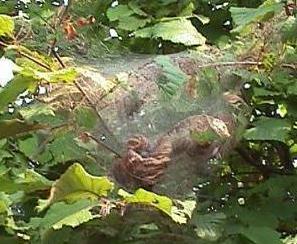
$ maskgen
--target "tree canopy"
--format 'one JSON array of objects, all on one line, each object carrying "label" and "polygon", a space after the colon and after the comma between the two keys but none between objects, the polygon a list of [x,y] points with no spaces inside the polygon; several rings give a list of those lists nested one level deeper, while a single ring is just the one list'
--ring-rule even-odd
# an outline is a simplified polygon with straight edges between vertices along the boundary
[{"label": "tree canopy", "polygon": [[118,0],[19,1],[5,0],[0,3],[0,243],[147,243],[258,244],[297,243],[297,138],[297,48],[297,0],[206,0],[162,0],[158,1]]}]

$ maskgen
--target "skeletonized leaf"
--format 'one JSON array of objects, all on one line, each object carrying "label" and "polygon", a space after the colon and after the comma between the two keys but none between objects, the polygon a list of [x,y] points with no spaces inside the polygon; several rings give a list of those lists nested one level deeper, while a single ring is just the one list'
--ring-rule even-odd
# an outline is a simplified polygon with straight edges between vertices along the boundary
[{"label": "skeletonized leaf", "polygon": [[197,215],[195,219],[193,220],[196,226],[195,230],[198,237],[211,241],[215,241],[216,240],[221,236],[222,232],[222,225],[226,217],[223,213],[215,213],[213,214]]}]

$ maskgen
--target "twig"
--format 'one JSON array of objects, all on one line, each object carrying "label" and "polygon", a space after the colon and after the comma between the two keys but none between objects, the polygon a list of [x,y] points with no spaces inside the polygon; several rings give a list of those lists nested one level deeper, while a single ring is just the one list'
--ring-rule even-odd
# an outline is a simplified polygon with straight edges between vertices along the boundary
[{"label": "twig", "polygon": [[54,48],[52,51],[52,52],[54,56],[58,61],[62,67],[63,68],[67,67],[65,65],[58,54]]},{"label": "twig", "polygon": [[[20,50],[16,49],[17,52],[22,56],[28,59],[42,67],[49,71],[52,71],[52,69],[47,65],[41,62],[35,58],[25,53]],[[12,45],[10,45],[1,41],[0,42],[0,46],[8,47]]]},{"label": "twig", "polygon": [[95,141],[95,142],[103,147],[114,154],[120,158],[124,157],[119,153],[117,152],[113,149],[104,143],[99,140],[95,137],[89,133],[84,133],[85,135]]},{"label": "twig", "polygon": [[[197,68],[215,67],[232,66],[262,66],[263,64],[263,62],[253,61],[227,61],[229,62],[224,62],[210,63],[202,64],[197,66]],[[295,70],[297,69],[297,64],[291,64],[286,63],[279,65],[284,68],[289,68]]]},{"label": "twig", "polygon": [[197,66],[197,68],[215,67],[232,66],[260,66],[264,64],[262,62],[252,61],[227,61],[229,62],[224,62],[210,63],[202,64]]}]

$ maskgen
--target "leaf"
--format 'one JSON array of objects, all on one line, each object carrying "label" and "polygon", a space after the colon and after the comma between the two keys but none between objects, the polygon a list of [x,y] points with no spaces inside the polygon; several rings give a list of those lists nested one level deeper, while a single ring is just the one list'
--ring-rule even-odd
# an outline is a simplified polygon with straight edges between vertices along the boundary
[{"label": "leaf", "polygon": [[136,31],[138,29],[143,27],[147,24],[151,22],[151,19],[149,18],[141,19],[134,16],[126,16],[128,17],[121,18],[119,21],[118,28],[119,28],[123,30],[132,31]]},{"label": "leaf", "polygon": [[176,222],[180,224],[184,224],[188,222],[186,221],[191,218],[194,208],[195,210],[196,205],[196,201],[191,200],[179,201],[181,200],[176,200],[178,206],[173,206],[172,209],[171,214],[171,218]]},{"label": "leaf", "polygon": [[50,151],[50,152],[54,158],[54,163],[66,162],[69,161],[74,160],[83,159],[86,157],[86,153],[87,153],[85,149],[79,146],[76,140],[76,136],[74,132],[72,131],[60,131],[62,132],[55,134],[53,141],[47,145],[47,151],[44,152]]},{"label": "leaf", "polygon": [[[7,214],[11,212],[9,208],[9,207],[12,203],[11,200],[10,200],[8,195],[3,192],[0,192],[0,215]],[[1,222],[0,224],[1,226]]]},{"label": "leaf", "polygon": [[190,133],[191,139],[192,139],[199,143],[201,145],[206,145],[219,139],[220,139],[219,135],[214,131],[210,129],[209,130],[203,131],[202,131],[198,133],[194,131]]},{"label": "leaf", "polygon": [[[133,4],[129,4],[129,6],[125,5],[119,5],[113,8],[109,8],[107,11],[107,17],[108,17],[110,21],[118,21],[118,28],[129,31],[134,31],[145,26],[145,25],[151,21],[151,18],[144,18],[144,16],[147,16],[137,5],[132,3]],[[138,15],[142,16],[141,17],[140,19],[137,15]]]},{"label": "leaf", "polygon": [[285,22],[283,24],[281,28],[282,36],[283,41],[289,41],[293,42],[297,40],[297,18],[292,16],[289,16]]},{"label": "leaf", "polygon": [[54,110],[50,105],[46,104],[41,104],[35,103],[37,104],[31,104],[30,106],[19,108],[18,112],[21,117],[28,122],[37,123],[45,125],[52,127],[58,126],[64,123],[65,123],[65,121],[61,115],[56,115]]},{"label": "leaf", "polygon": [[107,10],[106,14],[110,21],[115,21],[125,17],[130,16],[134,13],[127,5],[121,5],[121,4],[115,7],[112,7]]},{"label": "leaf", "polygon": [[13,35],[14,27],[14,23],[13,19],[9,16],[8,15],[4,15],[0,14],[0,36],[5,36],[12,37]]},{"label": "leaf", "polygon": [[285,238],[282,240],[284,244],[296,244],[297,242],[297,235],[293,236],[289,236]]},{"label": "leaf", "polygon": [[254,87],[253,88],[253,92],[255,97],[267,97],[265,96],[269,97],[278,96],[282,94],[281,92],[275,91],[271,91],[264,88]]},{"label": "leaf", "polygon": [[88,129],[94,129],[97,123],[98,116],[94,111],[94,110],[88,107],[84,106],[80,106],[76,108],[74,112],[75,114],[76,123],[81,127]]},{"label": "leaf", "polygon": [[204,36],[198,32],[194,26],[192,25],[191,21],[184,18],[180,18],[182,19],[162,22],[156,24],[151,27],[147,27],[134,32],[135,37],[144,38],[155,38],[153,39],[159,38],[170,41],[174,43],[178,43],[182,44],[186,46],[190,46],[203,45],[206,40]]},{"label": "leaf", "polygon": [[214,241],[218,240],[222,233],[223,225],[226,218],[225,214],[221,213],[210,213],[212,214],[199,215],[197,214],[193,220],[192,220],[195,225],[196,226],[195,231],[198,237],[204,239],[211,241]]},{"label": "leaf", "polygon": [[196,78],[197,84],[198,89],[196,89],[198,98],[202,100],[209,97],[210,96],[217,96],[221,94],[221,86],[218,81],[219,79],[219,75],[216,69],[210,68],[204,68],[199,71],[199,73]]},{"label": "leaf", "polygon": [[13,156],[9,151],[0,149],[0,161],[1,163],[3,159],[12,158],[13,158]]},{"label": "leaf", "polygon": [[269,14],[274,14],[272,13],[280,12],[282,8],[282,3],[280,3],[274,0],[270,0],[266,1],[261,5],[257,8],[249,8],[231,7],[230,10],[232,18],[234,22],[237,27],[231,31],[235,32],[239,32],[245,28],[248,25],[254,22],[262,20]]},{"label": "leaf", "polygon": [[156,194],[152,192],[150,192],[140,188],[133,194],[131,194],[121,189],[118,191],[118,195],[123,197],[126,202],[129,203],[137,203],[152,206],[162,211],[170,216],[171,216],[171,211],[173,203],[171,199],[165,196],[161,196]]},{"label": "leaf", "polygon": [[19,149],[22,152],[28,157],[31,158],[32,156],[33,155],[37,153],[39,149],[39,142],[37,137],[34,133],[31,137],[23,139],[18,141]]},{"label": "leaf", "polygon": [[266,209],[266,207],[262,208],[258,207],[257,209],[240,206],[233,206],[235,207],[229,209],[229,214],[232,214],[232,216],[237,216],[236,219],[240,220],[241,223],[245,225],[249,226],[258,227],[256,226],[262,227],[277,228],[279,223],[278,222],[278,216],[274,215],[274,213]]},{"label": "leaf", "polygon": [[45,82],[54,83],[61,83],[63,82],[68,83],[72,83],[76,79],[78,74],[75,68],[66,68],[64,69],[63,69],[51,72],[43,72],[35,71],[34,74],[37,79],[47,81]]},{"label": "leaf", "polygon": [[89,210],[96,205],[95,203],[85,199],[84,199],[71,204],[67,204],[63,202],[58,202],[51,206],[43,218],[31,218],[30,222],[26,226],[33,229],[38,229],[42,234],[52,228],[56,229],[60,229],[65,225],[75,227],[94,218],[99,216],[91,214]]},{"label": "leaf", "polygon": [[264,140],[280,141],[286,143],[287,139],[288,139],[290,130],[291,130],[291,126],[290,122],[284,119],[278,119],[265,117],[261,117],[259,120],[254,123],[253,124],[254,127],[246,130],[244,134],[244,138],[247,140],[253,140],[266,141]]},{"label": "leaf", "polygon": [[29,108],[23,109],[19,111],[20,115],[26,120],[28,120],[34,122],[38,122],[38,119],[34,119],[37,117],[37,118],[41,116],[55,116],[54,110],[50,106],[43,104],[38,104],[36,105],[30,106]]},{"label": "leaf", "polygon": [[141,9],[138,5],[137,3],[129,1],[128,4],[129,8],[132,10],[133,10],[134,13],[140,16],[142,16],[146,17],[149,15]]},{"label": "leaf", "polygon": [[280,244],[282,243],[280,239],[280,234],[273,229],[266,227],[249,227],[242,230],[241,234],[256,244],[262,244],[266,243],[273,244]]},{"label": "leaf", "polygon": [[0,120],[0,139],[11,137],[15,137],[28,133],[32,131],[36,131],[37,130],[46,128],[46,126],[38,124],[27,123],[27,122],[17,119],[13,119],[11,120]]},{"label": "leaf", "polygon": [[0,186],[0,191],[8,193],[13,193],[18,191],[33,192],[37,190],[42,190],[47,189],[51,186],[52,182],[47,179],[33,170],[28,169],[24,170],[26,171],[22,170],[24,172],[12,172],[8,171],[1,175],[0,178],[1,183]]},{"label": "leaf", "polygon": [[[3,192],[0,192],[0,227],[4,229],[8,232],[10,232],[14,231],[12,230],[17,228],[14,221],[13,217],[13,213],[11,207],[11,206],[13,203],[13,201],[9,198],[11,197]],[[0,240],[1,242],[1,237]]]},{"label": "leaf", "polygon": [[46,201],[46,204],[42,207],[44,208],[53,203],[60,201],[66,200],[71,202],[78,199],[90,198],[91,199],[96,199],[103,196],[107,196],[108,192],[112,190],[114,184],[108,180],[107,177],[103,177],[93,176],[87,173],[81,165],[77,163],[73,163],[67,170],[52,186],[50,196]]},{"label": "leaf", "polygon": [[37,80],[30,76],[17,75],[14,79],[9,82],[4,88],[0,89],[0,111],[1,111],[5,110],[8,104],[14,102],[18,96],[20,94],[34,84],[37,85]]},{"label": "leaf", "polygon": [[187,76],[180,68],[171,61],[169,57],[164,56],[160,56],[155,59],[155,61],[162,69],[162,73],[159,79],[156,81],[158,86],[163,90],[166,95],[170,97],[176,94],[179,88],[186,82],[188,77]]}]

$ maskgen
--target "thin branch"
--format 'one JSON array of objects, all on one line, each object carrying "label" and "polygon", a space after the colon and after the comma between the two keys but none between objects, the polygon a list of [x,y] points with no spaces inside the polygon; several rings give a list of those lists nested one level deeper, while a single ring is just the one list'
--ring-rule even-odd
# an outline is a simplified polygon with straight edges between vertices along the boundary
[{"label": "thin branch", "polygon": [[[17,52],[22,56],[28,59],[42,67],[49,71],[52,71],[52,69],[50,68],[51,67],[41,62],[35,58],[25,53],[20,50],[16,49]],[[12,45],[10,45],[1,41],[0,42],[0,46],[8,47]]]},{"label": "thin branch", "polygon": [[[262,66],[264,65],[263,62],[253,61],[229,61],[227,62],[226,62],[208,63],[199,65],[198,64],[197,68],[216,67],[233,66]],[[285,63],[279,65],[284,68],[289,68],[293,70],[296,70],[297,68],[297,64],[293,63],[292,64]]]},{"label": "thin branch", "polygon": [[215,67],[232,66],[260,66],[264,64],[262,62],[252,61],[227,61],[229,62],[224,62],[210,63],[202,64],[197,66],[197,68]]},{"label": "thin branch", "polygon": [[124,157],[119,153],[117,152],[113,149],[98,139],[89,133],[84,133],[85,135],[91,139],[104,148],[111,152],[115,155],[119,157],[120,158]]},{"label": "thin branch", "polygon": [[66,67],[59,55],[56,51],[54,47],[54,49],[52,51],[53,56],[57,59],[63,69],[64,68]]},{"label": "thin branch", "polygon": [[117,144],[118,142],[113,135],[113,134],[106,125],[106,124],[101,115],[96,105],[86,92],[84,90],[79,83],[80,82],[75,81],[74,83],[78,89],[83,95],[86,99],[95,112],[96,112],[97,116],[99,119],[105,130],[111,135],[112,135],[116,142]]}]

